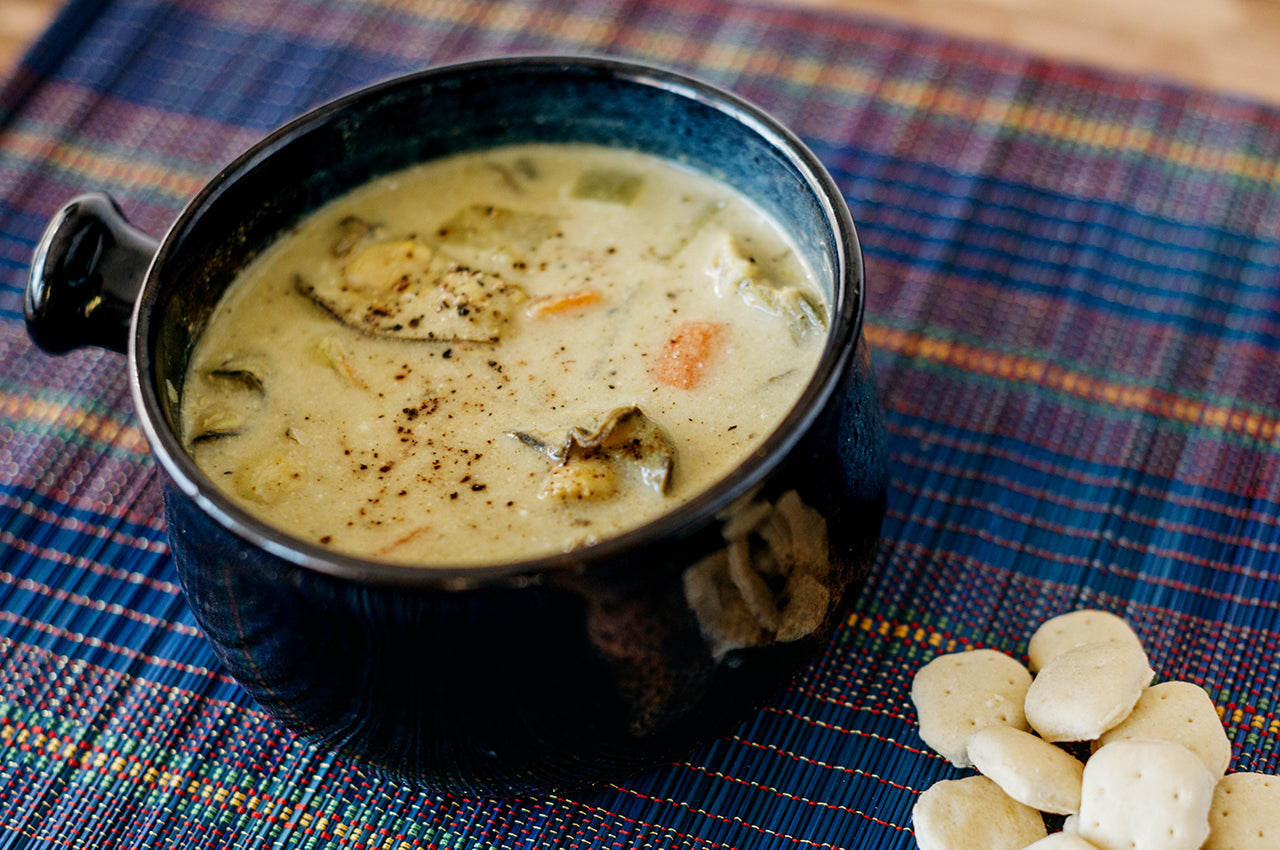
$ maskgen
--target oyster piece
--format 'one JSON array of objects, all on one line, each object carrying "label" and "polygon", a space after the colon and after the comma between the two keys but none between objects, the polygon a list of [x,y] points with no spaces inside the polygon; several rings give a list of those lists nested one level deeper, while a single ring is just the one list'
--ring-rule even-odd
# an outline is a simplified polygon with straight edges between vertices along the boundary
[{"label": "oyster piece", "polygon": [[590,431],[578,426],[571,427],[565,437],[558,440],[523,431],[514,431],[509,434],[557,463],[551,470],[540,495],[559,499],[606,498],[618,491],[617,466],[621,464],[637,475],[642,485],[661,495],[665,494],[673,467],[674,453],[662,429],[636,405],[615,408],[598,427]]},{"label": "oyster piece", "polygon": [[241,435],[247,423],[247,415],[243,409],[234,409],[223,406],[216,406],[202,411],[201,415],[192,422],[188,442],[192,446]]},{"label": "oyster piece", "polygon": [[257,371],[236,364],[233,358],[228,358],[219,366],[203,372],[187,389],[194,399],[188,408],[194,411],[187,423],[186,431],[188,445],[193,446],[239,435],[247,426],[253,413],[260,409],[265,397],[264,383]]},{"label": "oyster piece", "polygon": [[413,340],[455,342],[497,342],[518,305],[527,297],[521,288],[496,276],[461,265],[420,242],[409,240],[395,240],[371,244],[350,255],[339,276],[314,283],[299,276],[294,282],[297,290],[342,322],[367,334]]},{"label": "oyster piece", "polygon": [[756,260],[742,252],[730,234],[724,233],[719,236],[713,251],[708,269],[716,294],[722,298],[736,294],[749,306],[782,319],[793,339],[798,343],[812,333],[825,331],[827,324],[825,312],[804,290],[793,286],[780,286],[765,278]]},{"label": "oyster piece", "polygon": [[253,371],[246,368],[224,367],[211,370],[208,374],[210,378],[220,381],[224,381],[254,393],[260,394],[264,393],[264,386],[261,378]]},{"label": "oyster piece", "polygon": [[825,312],[807,293],[796,287],[784,287],[774,286],[765,281],[743,279],[738,286],[739,294],[747,305],[783,319],[794,341],[799,342],[812,333],[824,331],[826,327]]}]

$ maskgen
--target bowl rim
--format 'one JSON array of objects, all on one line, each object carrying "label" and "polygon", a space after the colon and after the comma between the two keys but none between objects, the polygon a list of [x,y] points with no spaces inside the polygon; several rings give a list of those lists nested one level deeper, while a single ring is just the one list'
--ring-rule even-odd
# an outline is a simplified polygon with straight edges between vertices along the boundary
[{"label": "bowl rim", "polygon": [[[862,342],[865,305],[865,269],[860,243],[847,203],[825,166],[799,137],[766,111],[727,89],[671,68],[647,62],[590,55],[523,55],[449,63],[385,79],[324,102],[277,127],[225,166],[200,189],[169,227],[147,271],[135,305],[127,353],[131,392],[146,440],[169,482],[224,530],[297,567],[364,584],[380,584],[453,590],[537,582],[552,574],[589,571],[656,540],[686,538],[767,478],[789,455],[828,404]],[[642,524],[580,549],[491,564],[409,564],[358,557],[297,538],[250,514],[227,497],[197,467],[164,417],[150,346],[152,305],[157,301],[158,272],[174,249],[177,235],[188,231],[223,189],[311,128],[337,117],[356,103],[428,81],[487,69],[496,72],[596,73],[608,79],[661,89],[717,110],[742,123],[774,146],[805,180],[833,234],[833,299],[829,332],[815,372],[787,415],[753,452],[726,475],[685,502]]]}]

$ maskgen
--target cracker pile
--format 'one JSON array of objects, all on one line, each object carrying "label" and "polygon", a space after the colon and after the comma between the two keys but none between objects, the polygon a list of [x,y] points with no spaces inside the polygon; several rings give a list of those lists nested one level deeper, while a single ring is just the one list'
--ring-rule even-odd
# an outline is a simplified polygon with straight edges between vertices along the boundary
[{"label": "cracker pile", "polygon": [[[1152,685],[1155,675],[1139,638],[1122,618],[1104,611],[1085,609],[1054,617],[1040,626],[1029,641],[1027,667],[1004,653],[982,649],[939,656],[917,671],[911,690],[922,740],[958,768],[976,768],[977,775],[937,782],[921,794],[912,811],[913,827],[920,850],[1255,850],[1280,848],[1280,778],[1254,773],[1227,774],[1232,750],[1213,701],[1200,686],[1175,680]],[[1045,814],[1065,816],[1061,829],[1049,834]],[[1061,745],[1070,744],[1088,758],[1080,760]]]}]

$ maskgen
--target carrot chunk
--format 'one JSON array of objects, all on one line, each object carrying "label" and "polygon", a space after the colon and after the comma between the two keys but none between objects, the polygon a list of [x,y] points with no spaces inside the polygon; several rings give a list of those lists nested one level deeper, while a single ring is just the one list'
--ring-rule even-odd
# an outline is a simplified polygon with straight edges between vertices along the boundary
[{"label": "carrot chunk", "polygon": [[526,306],[526,315],[534,319],[576,311],[596,305],[603,299],[598,291],[591,289],[583,289],[571,292],[542,296],[531,300]]},{"label": "carrot chunk", "polygon": [[650,373],[660,384],[687,390],[695,388],[703,379],[711,366],[727,332],[726,326],[719,323],[692,321],[677,326],[667,339],[656,361],[650,368]]}]

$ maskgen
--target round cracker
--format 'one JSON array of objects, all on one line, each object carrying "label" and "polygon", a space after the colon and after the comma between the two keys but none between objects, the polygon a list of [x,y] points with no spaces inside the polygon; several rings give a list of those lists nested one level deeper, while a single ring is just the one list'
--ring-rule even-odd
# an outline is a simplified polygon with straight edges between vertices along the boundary
[{"label": "round cracker", "polygon": [[1078,830],[1081,837],[1103,850],[1199,850],[1209,833],[1209,815],[1216,779],[1193,752],[1178,744],[1167,741],[1118,741],[1100,748],[1085,764]]},{"label": "round cracker", "polygon": [[1209,815],[1210,829],[1209,839],[1203,846],[1203,850],[1274,850],[1280,846],[1280,778],[1258,773],[1232,773],[1218,781]]},{"label": "round cracker", "polygon": [[1104,733],[1097,741],[1097,747],[1119,740],[1151,739],[1172,741],[1183,745],[1200,757],[1210,772],[1221,778],[1227,771],[1232,755],[1231,745],[1213,701],[1203,688],[1189,682],[1171,681],[1151,686],[1142,693],[1130,714],[1116,726]]},{"label": "round cracker", "polygon": [[1040,671],[1028,690],[1025,705],[1025,714],[1029,725],[1048,741],[1089,741],[1098,737],[1128,716],[1143,691],[1155,675],[1142,648],[1130,644],[1108,641],[1083,644],[1051,658]]},{"label": "round cracker", "polygon": [[918,733],[926,744],[958,767],[972,766],[967,751],[967,741],[975,731],[993,725],[1006,725],[1025,730],[1029,729],[1023,709],[1032,676],[1018,661],[1007,655],[991,649],[978,649],[938,656],[920,669],[912,681],[911,698],[918,714]]},{"label": "round cracker", "polygon": [[1023,850],[1099,850],[1094,845],[1072,833],[1063,831],[1054,833],[1028,846]]},{"label": "round cracker", "polygon": [[1066,815],[1079,812],[1084,763],[1060,748],[1029,733],[1011,727],[991,726],[976,732],[968,742],[968,754],[978,771],[994,781],[1010,797],[1040,811]]},{"label": "round cracker", "polygon": [[912,824],[919,850],[1019,850],[1048,835],[1043,818],[1039,812],[1010,798],[991,780],[981,776],[972,776],[963,779],[938,781],[920,795],[912,810]]},{"label": "round cracker", "polygon": [[1103,642],[1117,642],[1143,648],[1140,640],[1125,619],[1106,611],[1095,609],[1079,609],[1052,618],[1041,624],[1033,634],[1028,644],[1028,667],[1033,672],[1037,672],[1052,658],[1065,652],[1088,643]]}]

